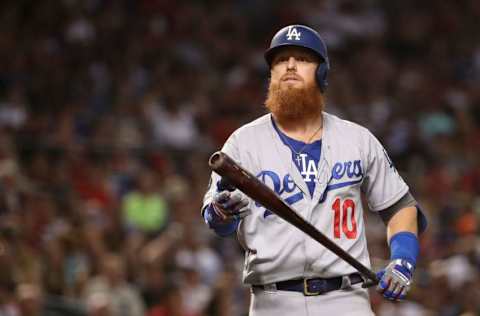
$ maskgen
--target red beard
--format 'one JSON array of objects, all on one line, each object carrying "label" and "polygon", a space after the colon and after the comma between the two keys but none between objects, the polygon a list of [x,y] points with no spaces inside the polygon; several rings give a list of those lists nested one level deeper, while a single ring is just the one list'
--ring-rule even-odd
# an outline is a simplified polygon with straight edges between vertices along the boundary
[{"label": "red beard", "polygon": [[269,89],[265,105],[280,123],[285,123],[300,122],[313,117],[320,115],[324,108],[324,99],[318,88],[314,85],[299,89],[290,87],[282,89],[280,88],[280,84],[276,83],[277,84],[270,83]]}]

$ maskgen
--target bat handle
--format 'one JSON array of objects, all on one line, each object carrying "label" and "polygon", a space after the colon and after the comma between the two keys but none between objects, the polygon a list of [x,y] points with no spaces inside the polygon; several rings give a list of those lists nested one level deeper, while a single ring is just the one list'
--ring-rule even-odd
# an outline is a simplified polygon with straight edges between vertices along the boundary
[{"label": "bat handle", "polygon": [[231,192],[235,190],[237,188],[231,184],[228,180],[223,177],[217,183],[217,189],[218,191],[222,191],[226,190]]},{"label": "bat handle", "polygon": [[372,279],[369,278],[365,280],[362,285],[362,288],[369,288],[373,286],[376,286],[379,282],[378,278]]}]

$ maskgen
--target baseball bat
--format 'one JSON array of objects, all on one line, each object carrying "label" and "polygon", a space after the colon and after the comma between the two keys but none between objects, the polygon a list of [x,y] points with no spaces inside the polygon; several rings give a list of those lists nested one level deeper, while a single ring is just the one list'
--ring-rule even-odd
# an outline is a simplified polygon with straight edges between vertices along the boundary
[{"label": "baseball bat", "polygon": [[322,233],[311,224],[301,217],[272,190],[248,171],[243,168],[225,153],[218,151],[210,156],[209,163],[210,168],[222,177],[222,181],[226,180],[230,184],[237,188],[245,194],[300,230],[312,238],[344,260],[360,272],[365,279],[363,287],[369,287],[378,284],[379,281],[375,273],[357,260]]}]

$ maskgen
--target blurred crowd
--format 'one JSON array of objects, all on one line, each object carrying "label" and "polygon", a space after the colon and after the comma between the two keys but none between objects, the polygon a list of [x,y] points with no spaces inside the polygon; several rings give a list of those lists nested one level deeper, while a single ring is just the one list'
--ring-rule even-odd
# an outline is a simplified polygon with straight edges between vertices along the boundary
[{"label": "blurred crowd", "polygon": [[[200,215],[201,200],[209,178],[207,159],[237,127],[266,112],[263,105],[269,72],[262,55],[276,29],[291,23],[306,23],[319,31],[328,44],[332,67],[326,111],[369,127],[381,140],[430,220],[428,230],[421,238],[421,258],[415,274],[415,283],[407,302],[394,305],[371,292],[372,303],[377,315],[424,316],[480,315],[480,152],[480,42],[479,38],[480,2],[475,0],[439,1],[322,0],[276,1],[234,0],[41,0],[3,0],[0,5],[0,316],[100,315],[105,316],[244,316],[248,314],[249,289],[241,284],[243,254],[234,237],[222,239],[209,232]],[[381,267],[389,256],[384,226],[374,214],[367,214],[369,250],[376,270]]]}]

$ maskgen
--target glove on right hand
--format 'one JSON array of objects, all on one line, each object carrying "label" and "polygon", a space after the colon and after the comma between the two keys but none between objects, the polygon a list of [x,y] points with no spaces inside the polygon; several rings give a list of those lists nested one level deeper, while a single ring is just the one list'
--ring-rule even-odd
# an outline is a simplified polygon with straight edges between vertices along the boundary
[{"label": "glove on right hand", "polygon": [[229,222],[242,219],[251,214],[251,210],[248,206],[249,202],[248,198],[241,192],[237,189],[233,191],[222,190],[224,191],[215,193],[212,204],[215,214],[219,217],[222,222]]}]

